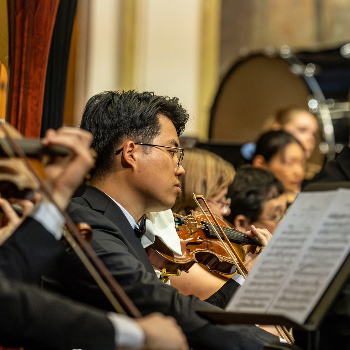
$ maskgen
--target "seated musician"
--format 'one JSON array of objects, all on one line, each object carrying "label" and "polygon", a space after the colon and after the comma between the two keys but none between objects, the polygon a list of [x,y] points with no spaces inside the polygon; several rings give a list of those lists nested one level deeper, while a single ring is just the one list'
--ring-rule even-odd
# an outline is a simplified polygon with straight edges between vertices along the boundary
[{"label": "seated musician", "polygon": [[292,135],[282,130],[270,131],[260,136],[257,142],[255,154],[252,163],[255,167],[271,171],[283,184],[285,194],[286,192],[288,204],[292,203],[301,189],[301,185],[305,175],[305,151],[301,143]]},{"label": "seated musician", "polygon": [[241,231],[249,229],[251,225],[258,227],[263,227],[269,230],[273,234],[284,215],[286,208],[287,201],[286,196],[283,190],[283,185],[271,172],[248,165],[244,165],[238,169],[232,185],[229,191],[229,197],[231,201],[231,211],[227,218],[228,221],[232,222],[235,228]]},{"label": "seated musician", "polygon": [[[34,348],[64,350],[68,349],[101,350],[110,350],[122,347],[126,349],[140,349],[143,345],[147,349],[187,349],[186,340],[174,320],[156,314],[134,321],[127,317],[89,307],[41,290],[35,284],[40,282],[40,275],[48,265],[64,252],[65,246],[59,240],[61,236],[62,214],[53,204],[39,202],[31,212],[34,204],[23,200],[16,200],[23,208],[23,214],[20,219],[7,201],[1,198],[0,205],[2,211],[9,220],[8,224],[0,229],[0,238],[2,242],[0,250],[0,344],[10,346],[24,346]],[[81,130],[64,128],[57,131],[48,131],[43,143],[47,145],[59,145],[70,149],[74,156],[71,162],[63,168],[58,164],[52,164],[47,172],[46,182],[49,186],[53,198],[62,210],[66,207],[75,188],[81,181],[94,162],[90,149],[92,139],[91,134]],[[162,327],[165,333],[157,332],[156,327]]]},{"label": "seated musician", "polygon": [[[185,172],[181,164],[183,152],[179,147],[178,137],[184,130],[188,115],[176,98],[161,97],[148,92],[138,93],[134,91],[125,92],[104,92],[93,97],[87,102],[80,127],[94,133],[94,146],[99,156],[91,180],[91,184],[82,196],[74,199],[69,207],[69,213],[76,222],[84,221],[90,224],[93,229],[92,247],[143,314],[158,311],[175,318],[187,337],[190,346],[194,349],[263,349],[263,345],[277,338],[254,326],[227,326],[215,325],[195,313],[197,309],[218,310],[216,307],[193,296],[186,296],[179,294],[178,290],[161,282],[157,277],[147,255],[140,242],[142,234],[143,218],[146,213],[166,210],[171,208],[181,190],[179,179]],[[72,297],[109,310],[111,306],[96,288],[95,284],[85,272],[73,254],[66,254],[44,280],[57,288],[63,288],[64,292]],[[224,304],[228,302],[237,286],[236,282],[230,280],[217,294],[214,298]],[[68,274],[62,272],[62,266],[69,266]]]},{"label": "seated musician", "polygon": [[[316,143],[316,137],[318,130],[318,122],[316,116],[305,109],[292,105],[278,110],[277,110],[275,114],[266,120],[262,128],[262,132],[281,130],[285,131],[293,135],[302,145],[304,148],[307,161],[314,151]],[[242,153],[248,161],[252,161],[256,147],[255,143],[249,143],[242,146]]]},{"label": "seated musician", "polygon": [[[230,199],[227,198],[228,189],[234,180],[235,175],[235,171],[232,165],[219,156],[211,152],[200,149],[192,148],[186,150],[186,156],[183,162],[186,172],[180,179],[183,190],[181,194],[177,197],[173,210],[176,213],[183,215],[189,215],[192,210],[196,211],[200,210],[195,202],[193,198],[193,193],[204,195],[212,212],[222,218],[230,214]],[[172,286],[178,289],[183,295],[195,295],[203,300],[207,298],[221,288],[227,281],[227,277],[224,275],[213,274],[199,264],[195,264],[187,273],[182,273],[180,277],[175,276],[170,278]],[[268,230],[258,229],[250,225],[245,228],[241,232],[252,231],[260,235],[261,241],[265,240],[263,245],[266,245],[270,237]],[[241,275],[233,275],[234,280],[242,281]],[[251,236],[250,232],[246,233]],[[247,267],[251,268],[252,264]],[[262,228],[265,226],[258,226]]]}]

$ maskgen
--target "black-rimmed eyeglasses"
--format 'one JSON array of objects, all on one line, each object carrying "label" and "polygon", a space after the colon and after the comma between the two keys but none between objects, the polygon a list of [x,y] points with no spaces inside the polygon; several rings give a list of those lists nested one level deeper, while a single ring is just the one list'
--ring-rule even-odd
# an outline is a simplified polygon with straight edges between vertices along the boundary
[{"label": "black-rimmed eyeglasses", "polygon": [[[166,148],[173,159],[176,155],[178,161],[177,163],[177,167],[179,167],[183,159],[184,155],[184,150],[183,148],[167,146],[150,144],[144,143],[134,143],[137,145],[147,146],[151,147],[162,148]],[[115,153],[116,155],[120,153],[123,150],[124,146],[123,147],[116,151]]]}]

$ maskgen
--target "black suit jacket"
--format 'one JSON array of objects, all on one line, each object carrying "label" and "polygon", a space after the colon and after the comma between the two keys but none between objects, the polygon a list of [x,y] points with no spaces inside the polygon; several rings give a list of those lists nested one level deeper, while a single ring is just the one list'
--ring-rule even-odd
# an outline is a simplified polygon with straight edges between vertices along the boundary
[{"label": "black suit jacket", "polygon": [[[88,187],[83,196],[73,200],[68,209],[69,213],[75,222],[84,221],[91,225],[93,232],[92,247],[112,273],[138,308],[144,315],[157,311],[175,318],[185,333],[191,346],[195,349],[263,349],[263,344],[277,338],[253,326],[222,326],[214,325],[196,314],[196,309],[207,310],[218,310],[215,306],[206,303],[193,296],[184,296],[178,293],[177,289],[162,283],[156,276],[152,266],[140,242],[126,218],[118,206],[105,194],[93,187]],[[73,254],[65,254],[62,258],[59,265],[50,274],[49,278],[50,282],[64,288],[66,294],[75,298],[110,310],[111,306],[81,266]],[[230,293],[221,291],[217,296],[226,302]],[[71,268],[68,275],[62,273],[62,265]],[[225,286],[236,286],[233,282]]]},{"label": "black suit jacket", "polygon": [[0,248],[0,270],[10,279],[30,283],[34,283],[39,284],[41,275],[49,265],[54,263],[55,259],[63,253],[65,248],[63,244],[59,242],[38,222],[28,216],[18,228],[5,242]]},{"label": "black suit jacket", "polygon": [[0,248],[0,344],[16,347],[22,346],[48,350],[48,349],[67,350],[75,349],[94,350],[114,350],[114,329],[104,312],[72,302],[65,298],[60,297],[41,290],[35,285],[40,279],[41,272],[64,251],[64,246],[55,240],[51,234],[40,224],[31,218],[27,218],[8,240]]}]

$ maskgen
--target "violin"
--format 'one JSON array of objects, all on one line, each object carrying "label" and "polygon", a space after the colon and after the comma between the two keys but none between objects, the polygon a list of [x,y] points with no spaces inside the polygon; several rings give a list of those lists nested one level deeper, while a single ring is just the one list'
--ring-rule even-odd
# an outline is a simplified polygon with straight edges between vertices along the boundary
[{"label": "violin", "polygon": [[[247,272],[244,263],[246,253],[243,246],[247,244],[252,246],[261,247],[261,243],[256,237],[252,238],[247,237],[244,233],[234,229],[229,222],[218,216],[212,213],[203,196],[193,194],[193,198],[202,212],[191,211],[191,215],[183,216],[177,214],[173,214],[176,228],[180,239],[182,256],[175,254],[160,241],[157,237],[154,244],[145,249],[154,267],[158,268],[161,272],[163,282],[167,281],[169,276],[180,275],[182,271],[188,272],[188,270],[196,262],[204,266],[212,273],[217,273],[221,276],[231,277],[236,272],[236,268],[245,279]],[[288,344],[292,344],[294,339],[285,326],[276,326],[275,327],[281,338],[285,339]],[[209,217],[198,202],[198,199],[202,199],[207,207],[211,217]]]},{"label": "violin", "polygon": [[[202,212],[192,211],[191,215],[185,216],[174,214],[175,226],[179,236],[182,252],[181,256],[174,253],[157,238],[153,244],[145,249],[153,266],[162,271],[162,275],[170,276],[174,275],[178,275],[183,271],[187,272],[195,263],[199,263],[207,268],[210,272],[217,273],[228,278],[232,276],[236,271],[236,265],[222,244],[218,239],[211,225],[212,223],[217,230],[218,228],[213,218],[209,217],[210,223]],[[213,214],[222,229],[232,243],[234,248],[240,258],[244,263],[245,257],[245,252],[244,245],[262,246],[260,242],[257,238],[249,238],[242,232],[234,229],[229,222]],[[228,246],[227,241],[223,244]]]}]

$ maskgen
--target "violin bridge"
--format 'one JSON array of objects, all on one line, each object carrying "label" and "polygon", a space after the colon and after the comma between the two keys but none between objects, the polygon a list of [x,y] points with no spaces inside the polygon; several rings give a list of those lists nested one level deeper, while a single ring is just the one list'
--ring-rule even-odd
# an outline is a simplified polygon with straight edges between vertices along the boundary
[{"label": "violin bridge", "polygon": [[197,221],[194,216],[190,215],[187,215],[189,216],[184,217],[184,221],[187,229],[190,235],[192,235],[198,231],[198,226]]},{"label": "violin bridge", "polygon": [[180,227],[185,227],[188,232],[190,235],[190,236],[197,232],[198,230],[197,222],[194,216],[190,215],[184,217],[177,214],[174,214],[174,218],[175,226],[177,233],[180,229]]}]

